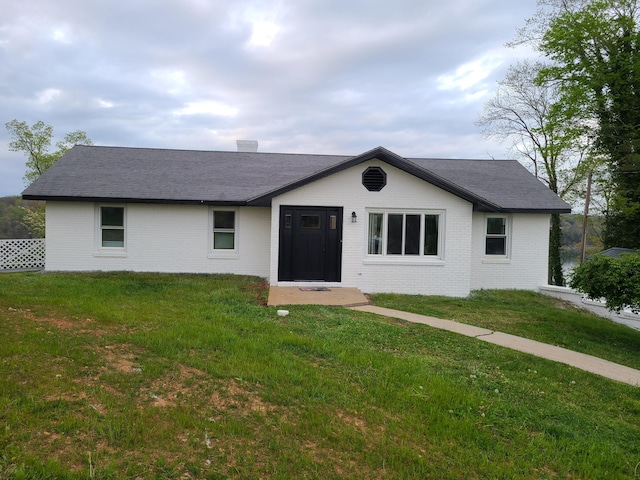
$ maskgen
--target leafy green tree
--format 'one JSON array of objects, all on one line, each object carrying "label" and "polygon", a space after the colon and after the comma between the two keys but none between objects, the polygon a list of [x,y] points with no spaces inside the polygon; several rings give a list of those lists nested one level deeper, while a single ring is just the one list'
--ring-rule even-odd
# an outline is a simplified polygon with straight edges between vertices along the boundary
[{"label": "leafy green tree", "polygon": [[611,184],[613,188],[606,215],[604,238],[605,245],[640,249],[640,136],[637,131],[640,120],[640,0],[539,0],[539,13],[529,20],[519,35],[519,40],[533,43],[552,63],[541,72],[540,81],[559,85],[561,96],[559,104],[568,112],[572,111],[584,118],[593,118],[593,129],[600,152],[607,157]]},{"label": "leafy green tree", "polygon": [[45,238],[44,225],[45,203],[40,201],[26,201],[18,196],[0,197],[0,239]]},{"label": "leafy green tree", "polygon": [[[582,233],[584,218],[582,214],[563,214],[561,218],[562,242],[562,249],[563,263],[578,264],[582,247]],[[600,215],[590,215],[588,221],[585,238],[586,242],[586,255],[591,256],[603,250],[603,245],[601,240],[601,236],[603,217]]]},{"label": "leafy green tree", "polygon": [[33,201],[28,203],[24,208],[24,215],[23,222],[29,230],[29,233],[32,238],[45,238],[45,227],[46,223],[45,218],[46,211],[45,206],[45,202],[39,201]]},{"label": "leafy green tree", "polygon": [[28,238],[30,233],[28,228],[24,222],[25,210],[23,207],[23,202],[20,197],[13,196],[9,197],[4,197],[0,198],[0,239]]},{"label": "leafy green tree", "polygon": [[618,259],[602,255],[596,255],[573,270],[573,274],[570,283],[571,287],[585,294],[592,299],[605,299],[608,310],[619,311],[625,308],[629,308],[635,312],[640,312],[640,255],[634,254],[622,254]]},{"label": "leafy green tree", "polygon": [[41,121],[36,122],[31,128],[26,122],[15,119],[6,123],[6,127],[12,139],[9,145],[9,150],[23,153],[27,156],[26,171],[24,178],[26,186],[30,184],[49,168],[65,153],[75,144],[92,145],[92,141],[84,131],[78,130],[66,134],[64,138],[56,143],[57,151],[50,152],[53,135],[53,127]]},{"label": "leafy green tree", "polygon": [[[565,111],[556,107],[561,94],[557,85],[536,83],[536,79],[545,65],[539,62],[523,61],[511,66],[504,80],[500,81],[496,95],[485,104],[484,111],[477,123],[487,136],[511,141],[511,152],[530,166],[535,176],[542,180],[550,189],[561,197],[570,200],[575,198],[578,187],[586,176],[591,144],[586,126],[578,116],[567,116]],[[549,284],[564,285],[561,254],[562,240],[560,215],[552,215],[549,242]]]}]

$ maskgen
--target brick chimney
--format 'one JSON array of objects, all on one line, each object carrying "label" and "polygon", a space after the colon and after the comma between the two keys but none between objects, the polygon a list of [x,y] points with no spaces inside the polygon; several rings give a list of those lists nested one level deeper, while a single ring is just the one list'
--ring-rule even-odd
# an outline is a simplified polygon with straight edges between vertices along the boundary
[{"label": "brick chimney", "polygon": [[258,141],[256,140],[236,140],[237,146],[237,151],[240,152],[257,152],[258,148]]}]

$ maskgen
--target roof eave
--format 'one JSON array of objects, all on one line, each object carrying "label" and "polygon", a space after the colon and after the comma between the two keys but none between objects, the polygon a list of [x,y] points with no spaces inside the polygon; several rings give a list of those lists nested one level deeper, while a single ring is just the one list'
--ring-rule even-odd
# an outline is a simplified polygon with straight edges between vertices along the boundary
[{"label": "roof eave", "polygon": [[119,197],[101,197],[79,196],[60,196],[38,195],[24,195],[21,197],[25,200],[56,201],[65,202],[83,202],[106,203],[120,203],[143,204],[164,204],[187,205],[201,205],[224,206],[246,206],[248,202],[236,200],[234,201],[181,199],[147,199]]},{"label": "roof eave", "polygon": [[499,207],[496,209],[492,209],[486,208],[481,205],[474,205],[474,211],[480,212],[491,213],[504,213],[515,214],[519,213],[536,214],[564,214],[571,213],[572,209],[568,207],[566,208],[503,208]]}]

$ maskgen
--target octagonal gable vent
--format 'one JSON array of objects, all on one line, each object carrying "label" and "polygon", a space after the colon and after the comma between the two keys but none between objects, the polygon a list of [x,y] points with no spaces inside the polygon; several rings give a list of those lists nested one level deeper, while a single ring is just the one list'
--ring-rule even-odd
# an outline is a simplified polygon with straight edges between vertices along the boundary
[{"label": "octagonal gable vent", "polygon": [[387,179],[386,173],[379,167],[369,167],[362,173],[362,183],[365,188],[370,191],[380,191],[386,185]]}]

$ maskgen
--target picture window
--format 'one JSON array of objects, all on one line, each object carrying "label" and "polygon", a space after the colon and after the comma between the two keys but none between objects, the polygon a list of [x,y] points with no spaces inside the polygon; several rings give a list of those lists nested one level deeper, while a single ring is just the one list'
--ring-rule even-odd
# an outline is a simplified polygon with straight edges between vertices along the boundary
[{"label": "picture window", "polygon": [[441,257],[442,245],[441,230],[443,212],[370,212],[368,218],[368,247],[367,254],[372,255],[414,257]]}]

